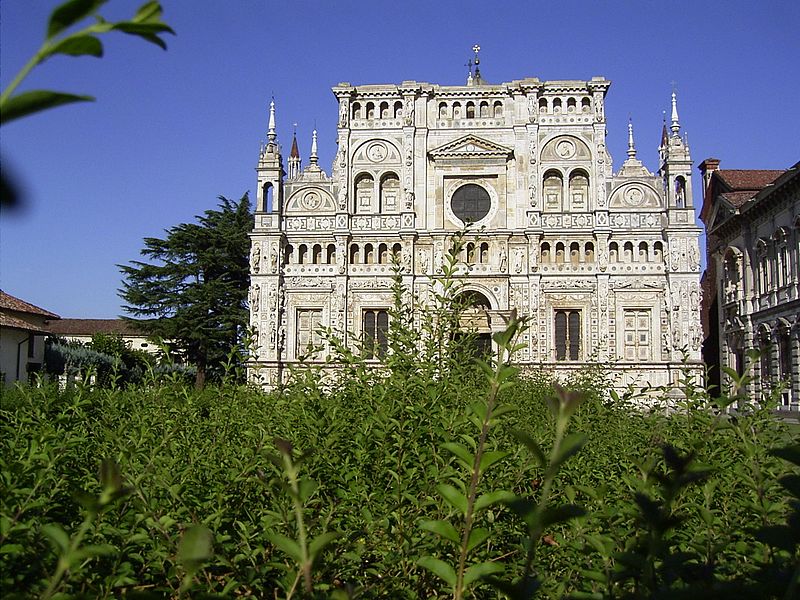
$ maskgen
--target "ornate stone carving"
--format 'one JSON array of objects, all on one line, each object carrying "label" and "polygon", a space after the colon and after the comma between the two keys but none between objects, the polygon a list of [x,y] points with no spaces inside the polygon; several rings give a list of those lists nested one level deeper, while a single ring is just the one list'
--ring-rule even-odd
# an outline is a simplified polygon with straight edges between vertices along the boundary
[{"label": "ornate stone carving", "polygon": [[254,242],[253,247],[251,252],[250,265],[251,272],[256,274],[260,273],[261,267],[261,244],[258,242]]}]

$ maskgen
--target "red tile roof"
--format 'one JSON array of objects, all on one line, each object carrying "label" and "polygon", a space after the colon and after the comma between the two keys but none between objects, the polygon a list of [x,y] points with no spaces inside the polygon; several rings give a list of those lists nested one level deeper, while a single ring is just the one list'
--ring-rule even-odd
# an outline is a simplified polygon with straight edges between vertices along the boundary
[{"label": "red tile roof", "polygon": [[752,190],[756,191],[760,190],[771,183],[781,175],[786,170],[754,170],[732,169],[721,169],[716,172],[726,185],[733,190]]},{"label": "red tile roof", "polygon": [[15,329],[19,329],[25,331],[31,331],[41,333],[50,333],[47,329],[37,326],[11,315],[0,313],[0,327],[3,327]]},{"label": "red tile roof", "polygon": [[119,334],[125,336],[142,336],[146,335],[133,324],[122,319],[70,319],[68,318],[48,323],[51,332],[58,335],[91,335],[99,333],[108,334]]},{"label": "red tile roof", "polygon": [[26,302],[0,290],[0,309],[8,310],[23,313],[38,315],[46,317],[50,319],[60,319],[60,317],[56,314]]},{"label": "red tile roof", "polygon": [[757,191],[737,191],[733,192],[729,192],[720,194],[720,198],[724,198],[728,203],[737,208],[741,208],[745,203],[753,198],[757,195]]}]

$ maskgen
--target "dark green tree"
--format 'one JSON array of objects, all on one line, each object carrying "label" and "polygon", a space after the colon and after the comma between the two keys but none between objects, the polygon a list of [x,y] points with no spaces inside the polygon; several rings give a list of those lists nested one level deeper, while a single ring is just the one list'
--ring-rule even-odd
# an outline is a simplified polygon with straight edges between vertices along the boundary
[{"label": "dark green tree", "polygon": [[123,275],[123,284],[119,292],[127,312],[142,319],[135,322],[151,336],[174,341],[197,368],[196,385],[202,388],[207,377],[219,377],[232,350],[241,343],[248,323],[247,298],[249,283],[249,235],[254,223],[249,199],[246,193],[237,203],[221,196],[217,210],[208,210],[193,223],[181,224],[166,230],[166,238],[144,238],[145,247],[141,252],[150,262],[132,261],[130,265],[119,265]]}]

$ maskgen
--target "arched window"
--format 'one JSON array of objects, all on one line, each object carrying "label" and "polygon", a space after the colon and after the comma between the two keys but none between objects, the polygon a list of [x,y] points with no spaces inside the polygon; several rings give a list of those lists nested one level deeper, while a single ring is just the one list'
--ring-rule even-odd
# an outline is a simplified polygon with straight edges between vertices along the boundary
[{"label": "arched window", "polygon": [[790,284],[790,275],[789,252],[788,242],[790,237],[789,230],[784,227],[780,227],[773,236],[774,241],[776,266],[776,282],[778,289],[785,287]]},{"label": "arched window", "polygon": [[352,118],[355,119],[361,119],[362,117],[362,108],[360,103],[356,102],[355,101],[352,105]]},{"label": "arched window", "polygon": [[480,117],[485,118],[489,117],[490,116],[489,111],[489,106],[488,102],[484,101],[483,100],[480,104]]},{"label": "arched window", "polygon": [[489,244],[485,242],[480,244],[479,261],[482,264],[488,264],[489,260]]},{"label": "arched window", "polygon": [[584,97],[581,101],[582,112],[586,113],[591,111],[591,102],[589,98],[588,97]]},{"label": "arched window", "polygon": [[275,208],[274,205],[273,190],[273,186],[270,182],[266,182],[262,187],[263,199],[263,210],[266,212],[273,212]]},{"label": "arched window", "polygon": [[475,243],[469,241],[466,245],[466,264],[472,264],[475,262],[475,258],[476,248]]},{"label": "arched window", "polygon": [[321,264],[322,252],[322,248],[320,244],[315,244],[313,247],[312,256],[312,260],[313,264]]},{"label": "arched window", "polygon": [[501,118],[503,115],[503,105],[501,101],[498,100],[494,102],[493,107],[493,114],[494,118]]},{"label": "arched window", "polygon": [[364,310],[362,322],[362,337],[364,358],[369,359],[375,359],[384,356],[388,348],[388,311],[384,310],[371,310]]},{"label": "arched window", "polygon": [[400,243],[395,243],[392,247],[393,261],[398,264],[402,261],[402,247]]},{"label": "arched window", "polygon": [[740,265],[740,252],[737,248],[729,247],[725,255],[723,263],[723,285],[725,301],[729,302],[738,299],[740,291],[741,274],[739,269]]},{"label": "arched window", "polygon": [[638,262],[648,262],[648,244],[643,241],[639,243],[639,251]]},{"label": "arched window", "polygon": [[580,247],[577,241],[570,244],[570,264],[577,265],[580,261]]},{"label": "arched window", "polygon": [[378,247],[378,264],[388,264],[389,262],[388,247],[386,243],[381,243]]},{"label": "arched window", "polygon": [[284,255],[285,259],[284,260],[285,264],[293,264],[294,260],[294,247],[291,245],[287,245],[284,250]]},{"label": "arched window", "polygon": [[587,242],[585,245],[585,262],[589,263],[593,263],[595,260],[595,255],[594,246],[592,242]]},{"label": "arched window", "polygon": [[368,102],[366,105],[366,118],[369,119],[374,119],[375,117],[375,106],[373,102]]},{"label": "arched window", "polygon": [[475,118],[475,105],[472,101],[468,101],[466,105],[466,117],[469,118]]},{"label": "arched window", "polygon": [[360,249],[358,244],[351,244],[350,249],[350,264],[360,264]]},{"label": "arched window", "polygon": [[335,244],[328,244],[327,248],[326,257],[326,264],[336,264],[336,249]]},{"label": "arched window", "polygon": [[394,103],[394,107],[393,114],[394,118],[399,118],[403,116],[403,104],[401,101],[397,101]]},{"label": "arched window", "polygon": [[541,245],[541,261],[544,263],[549,263],[551,260],[551,250],[549,242],[543,242]]},{"label": "arched window", "polygon": [[299,264],[306,264],[307,260],[307,256],[308,250],[306,244],[302,244],[299,246],[298,259]]},{"label": "arched window", "polygon": [[561,98],[555,98],[553,101],[553,112],[556,113],[560,113],[562,110],[562,102]]},{"label": "arched window", "polygon": [[371,174],[365,173],[357,176],[355,187],[355,212],[360,213],[373,212],[374,180]]},{"label": "arched window", "polygon": [[561,242],[557,242],[556,246],[555,263],[561,264],[565,262],[565,245]]},{"label": "arched window", "polygon": [[661,241],[655,241],[653,248],[654,254],[654,258],[656,262],[663,262],[663,245]]},{"label": "arched window", "polygon": [[625,263],[629,263],[633,261],[633,246],[632,242],[628,241],[629,242],[625,242],[624,247],[623,259]]},{"label": "arched window", "polygon": [[769,293],[771,281],[770,271],[769,250],[769,241],[760,237],[756,243],[756,252],[757,258],[756,262],[757,272],[757,280],[760,296]]},{"label": "arched window", "polygon": [[383,119],[389,119],[391,116],[389,110],[389,106],[388,102],[384,102],[386,101],[380,103],[380,118]]},{"label": "arched window", "polygon": [[563,180],[559,171],[551,170],[544,174],[543,185],[544,209],[547,211],[561,211],[562,205]]},{"label": "arched window", "polygon": [[675,190],[676,206],[680,208],[685,206],[686,200],[686,182],[683,176],[678,176],[675,181]]},{"label": "arched window", "polygon": [[454,102],[453,105],[453,118],[456,119],[460,119],[462,116],[461,108],[461,104],[458,102]]},{"label": "arched window", "polygon": [[365,264],[374,264],[375,260],[374,251],[373,245],[368,243],[364,247],[364,260]]},{"label": "arched window", "polygon": [[561,361],[572,361],[579,360],[580,355],[581,333],[581,322],[580,311],[576,310],[557,310],[554,315],[555,319],[555,340],[556,360]]},{"label": "arched window", "polygon": [[609,261],[615,263],[619,261],[619,251],[617,242],[611,242],[609,245]]},{"label": "arched window", "polygon": [[585,210],[587,207],[587,202],[589,194],[589,178],[585,171],[577,170],[570,173],[569,186],[569,193],[572,210]]},{"label": "arched window", "polygon": [[440,102],[439,107],[439,118],[444,119],[448,117],[448,107],[446,103],[444,102]]},{"label": "arched window", "polygon": [[385,173],[381,179],[380,188],[380,206],[379,210],[382,212],[392,212],[399,210],[399,194],[400,184],[399,179],[395,173]]},{"label": "arched window", "polygon": [[575,98],[571,97],[567,100],[567,112],[570,113],[574,113],[576,110],[577,102]]},{"label": "arched window", "polygon": [[546,98],[540,98],[539,101],[539,112],[542,113],[546,113],[548,109],[548,103]]}]

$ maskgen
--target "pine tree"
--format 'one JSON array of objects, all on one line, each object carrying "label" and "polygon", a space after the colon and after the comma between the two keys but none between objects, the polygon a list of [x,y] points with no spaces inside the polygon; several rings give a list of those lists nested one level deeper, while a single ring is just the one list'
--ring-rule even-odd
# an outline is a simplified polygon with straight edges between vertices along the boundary
[{"label": "pine tree", "polygon": [[148,335],[175,342],[197,368],[196,385],[202,388],[207,376],[218,376],[231,350],[240,343],[248,323],[247,298],[249,283],[249,235],[254,223],[249,199],[246,193],[237,203],[221,196],[217,210],[208,210],[193,223],[181,224],[166,230],[166,238],[145,238],[142,253],[150,262],[132,261],[130,265],[119,265],[124,277],[119,294],[126,303],[124,309],[130,314],[144,319],[135,321]]}]

